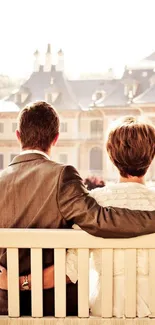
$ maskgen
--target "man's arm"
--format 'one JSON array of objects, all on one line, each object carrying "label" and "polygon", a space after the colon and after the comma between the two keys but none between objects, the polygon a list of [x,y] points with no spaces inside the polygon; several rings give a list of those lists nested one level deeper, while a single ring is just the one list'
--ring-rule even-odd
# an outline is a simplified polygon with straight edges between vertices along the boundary
[{"label": "man's arm", "polygon": [[[43,270],[43,288],[45,289],[49,289],[54,287],[54,265],[51,265]],[[7,272],[6,268],[4,268],[1,264],[0,266],[0,289],[4,290],[8,290]],[[19,289],[22,291],[24,291],[23,284],[25,278],[24,276],[20,276],[19,279]],[[29,290],[31,290],[31,274],[28,275]],[[67,284],[71,282],[68,276],[66,276],[66,282]]]},{"label": "man's arm", "polygon": [[132,237],[151,233],[155,232],[155,211],[142,211],[117,208],[108,207],[104,207],[99,206],[95,200],[89,195],[89,193],[85,187],[81,178],[79,174],[75,168],[71,166],[65,166],[61,173],[59,180],[58,188],[57,201],[60,213],[63,218],[74,223],[78,224],[82,229],[91,234],[95,236],[107,238],[111,238]]}]

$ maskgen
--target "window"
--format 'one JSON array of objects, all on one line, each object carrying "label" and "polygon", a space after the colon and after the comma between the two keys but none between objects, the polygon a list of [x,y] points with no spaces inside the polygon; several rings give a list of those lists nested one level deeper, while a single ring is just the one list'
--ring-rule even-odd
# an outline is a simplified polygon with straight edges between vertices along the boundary
[{"label": "window", "polygon": [[4,123],[0,123],[0,133],[3,133],[4,131]]},{"label": "window", "polygon": [[60,124],[60,132],[62,132],[66,133],[67,131],[67,122],[63,122],[61,123]]},{"label": "window", "polygon": [[93,135],[96,134],[94,135],[98,134],[102,134],[103,130],[103,121],[101,120],[94,120],[92,121],[91,122],[91,134]]},{"label": "window", "polygon": [[11,154],[10,157],[10,162],[15,158],[18,154]]},{"label": "window", "polygon": [[17,124],[18,123],[14,122],[12,124],[12,132],[15,132],[17,128]]},{"label": "window", "polygon": [[0,154],[0,169],[1,171],[4,167],[4,155],[2,154]]},{"label": "window", "polygon": [[95,147],[91,149],[90,154],[90,170],[93,171],[102,171],[102,152],[101,148]]},{"label": "window", "polygon": [[64,153],[59,155],[59,159],[60,163],[65,164],[67,164],[68,158],[67,154]]}]

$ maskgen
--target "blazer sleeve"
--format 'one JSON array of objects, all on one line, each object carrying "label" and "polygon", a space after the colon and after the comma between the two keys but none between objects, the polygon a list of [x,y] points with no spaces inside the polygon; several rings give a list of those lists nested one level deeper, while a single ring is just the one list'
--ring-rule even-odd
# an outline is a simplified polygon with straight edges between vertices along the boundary
[{"label": "blazer sleeve", "polygon": [[125,209],[109,207],[102,207],[98,205],[94,198],[90,196],[79,174],[75,168],[71,166],[65,166],[62,170],[59,179],[58,189],[57,196],[57,201],[59,212],[66,221],[74,223],[80,226],[84,230],[89,233],[95,236],[107,238],[127,238],[151,233],[155,232],[155,211],[142,211]]}]

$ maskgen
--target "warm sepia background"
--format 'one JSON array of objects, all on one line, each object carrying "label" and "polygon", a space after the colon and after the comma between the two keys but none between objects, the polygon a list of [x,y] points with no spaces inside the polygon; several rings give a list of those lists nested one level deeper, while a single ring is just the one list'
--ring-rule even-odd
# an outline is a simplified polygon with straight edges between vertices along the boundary
[{"label": "warm sepia background", "polygon": [[[74,165],[80,172],[83,178],[90,176],[96,176],[107,181],[117,181],[117,172],[108,159],[105,149],[106,134],[111,121],[122,115],[138,115],[143,114],[155,124],[155,51],[154,22],[155,0],[37,0],[0,0],[0,99],[0,169],[6,167],[15,155],[19,153],[19,147],[15,139],[16,120],[19,110],[31,101],[40,100],[47,100],[58,110],[61,120],[61,135],[57,146],[53,152],[52,158],[59,162]],[[153,163],[148,173],[147,178],[149,182],[155,181],[155,163]]]}]

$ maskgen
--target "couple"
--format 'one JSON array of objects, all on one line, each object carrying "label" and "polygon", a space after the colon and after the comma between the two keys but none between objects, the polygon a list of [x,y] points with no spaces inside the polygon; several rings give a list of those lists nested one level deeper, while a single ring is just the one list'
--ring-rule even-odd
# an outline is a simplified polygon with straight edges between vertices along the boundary
[{"label": "couple", "polygon": [[[52,146],[56,144],[59,134],[59,118],[55,110],[47,102],[36,102],[24,108],[20,113],[18,123],[17,137],[21,145],[21,152],[19,156],[15,157],[7,169],[1,173],[0,184],[1,193],[0,204],[1,215],[0,228],[76,228],[75,224],[92,235],[102,237],[131,237],[155,232],[155,192],[145,185],[144,176],[155,155],[155,128],[147,123],[131,117],[121,119],[114,124],[108,136],[107,145],[107,150],[110,158],[120,172],[120,178],[117,184],[98,189],[88,192],[84,186],[81,178],[74,167],[61,165],[50,160]],[[30,251],[22,248],[19,252],[20,290],[21,315],[31,315],[31,296]],[[53,251],[45,249],[43,253],[43,288],[44,315],[54,315],[54,262]],[[77,315],[77,255],[76,250],[68,250],[66,268],[67,296],[67,315]],[[124,274],[124,258],[123,251],[116,249],[114,261],[114,284],[115,290],[113,314],[119,317],[123,316],[124,288],[123,280]],[[149,314],[147,306],[147,251],[138,251],[138,297],[137,304],[138,316],[145,316]],[[96,279],[90,289],[90,307],[92,315],[100,315],[100,250],[94,250],[91,254],[90,272]],[[0,314],[7,314],[7,292],[6,251],[0,248],[0,260],[1,268],[0,283]]]}]

